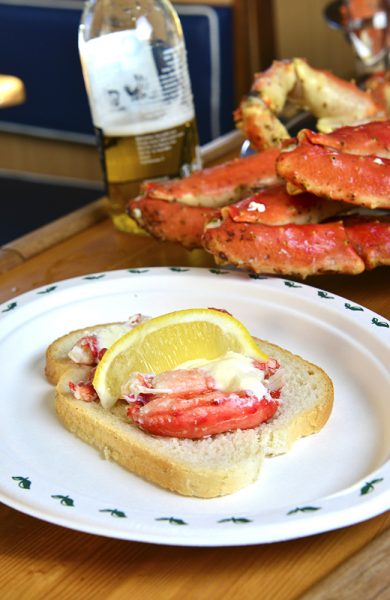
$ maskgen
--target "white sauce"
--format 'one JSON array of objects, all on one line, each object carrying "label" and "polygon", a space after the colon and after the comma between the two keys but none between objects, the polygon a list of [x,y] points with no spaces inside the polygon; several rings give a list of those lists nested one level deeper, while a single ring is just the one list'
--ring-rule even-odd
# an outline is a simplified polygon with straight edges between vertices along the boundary
[{"label": "white sauce", "polygon": [[217,389],[225,392],[229,392],[247,390],[253,392],[259,399],[267,393],[267,389],[264,384],[264,372],[253,365],[253,359],[232,351],[228,351],[225,355],[220,358],[210,361],[203,359],[198,359],[186,362],[178,366],[177,369],[184,369],[199,368],[213,378],[216,384]]},{"label": "white sauce", "polygon": [[82,344],[84,337],[91,335],[96,336],[97,346],[98,352],[103,349],[107,349],[120,338],[136,326],[141,323],[149,319],[150,318],[139,314],[132,315],[127,322],[113,324],[94,331],[94,330],[89,331],[79,340],[76,343],[68,354],[69,358],[76,363],[84,363],[88,364],[89,353],[83,349]]},{"label": "white sauce", "polygon": [[116,324],[109,327],[104,328],[103,330],[98,332],[97,337],[97,342],[99,350],[104,348],[108,348],[114,343],[121,337],[127,333],[128,333],[131,328],[126,322],[122,324]]}]

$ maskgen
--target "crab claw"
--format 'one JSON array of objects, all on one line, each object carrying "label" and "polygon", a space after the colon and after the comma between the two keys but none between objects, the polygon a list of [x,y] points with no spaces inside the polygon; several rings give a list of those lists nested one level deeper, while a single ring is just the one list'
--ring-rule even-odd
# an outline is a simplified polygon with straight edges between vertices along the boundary
[{"label": "crab claw", "polygon": [[303,59],[295,58],[291,60],[274,61],[270,68],[263,72],[256,74],[250,93],[242,101],[234,116],[237,126],[242,129],[254,148],[259,150],[272,146],[279,146],[289,135],[287,130],[277,117],[285,112],[298,109],[309,111],[317,120],[317,130],[328,132],[345,125],[364,122],[385,117],[386,108],[382,102],[368,91],[361,90],[355,83],[342,80],[329,72],[313,68]]},{"label": "crab claw", "polygon": [[288,183],[287,188],[290,193],[298,193],[302,191],[308,191],[320,197],[346,202],[371,208],[390,208],[390,121],[353,127],[347,127],[328,135],[313,134],[307,130],[300,132],[297,145],[293,150],[289,148],[281,154],[277,162],[277,171]]}]

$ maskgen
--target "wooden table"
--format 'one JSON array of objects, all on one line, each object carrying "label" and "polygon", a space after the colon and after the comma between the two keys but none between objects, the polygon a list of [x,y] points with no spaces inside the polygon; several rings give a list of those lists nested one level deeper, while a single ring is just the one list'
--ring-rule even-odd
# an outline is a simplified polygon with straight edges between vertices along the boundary
[{"label": "wooden table", "polygon": [[[390,512],[351,527],[302,539],[266,545],[220,548],[191,548],[151,545],[106,538],[73,531],[32,518],[0,504],[0,595],[2,599],[81,598],[140,599],[151,597],[165,600],[219,598],[286,600],[298,598],[309,599],[384,599],[390,597]],[[61,279],[88,273],[122,268],[167,265],[213,266],[212,258],[200,251],[188,252],[172,244],[161,244],[148,237],[137,237],[115,231],[103,210],[103,200],[10,244],[0,250],[0,302],[6,301],[17,294]],[[344,296],[390,318],[390,282],[388,269],[379,269],[356,277],[328,276],[307,279],[307,283]]]}]

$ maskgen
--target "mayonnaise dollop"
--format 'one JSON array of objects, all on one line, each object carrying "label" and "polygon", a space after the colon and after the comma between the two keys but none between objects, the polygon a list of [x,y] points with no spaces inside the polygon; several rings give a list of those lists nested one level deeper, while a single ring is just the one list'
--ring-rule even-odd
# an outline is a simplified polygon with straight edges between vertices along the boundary
[{"label": "mayonnaise dollop", "polygon": [[188,361],[178,366],[175,370],[180,369],[189,369],[196,368],[200,369],[213,378],[217,389],[226,392],[231,392],[245,390],[253,392],[259,398],[263,397],[268,391],[264,383],[264,372],[254,366],[254,359],[232,351],[228,351],[225,355],[217,359],[212,360],[198,359]]},{"label": "mayonnaise dollop", "polygon": [[98,352],[103,349],[107,349],[132,329],[150,318],[140,314],[134,314],[126,322],[113,324],[102,327],[97,330],[93,330],[87,331],[83,337],[77,341],[73,348],[69,351],[68,356],[75,363],[87,364],[90,358],[90,354],[84,348],[83,342],[85,338],[91,335],[95,336],[97,350]]}]

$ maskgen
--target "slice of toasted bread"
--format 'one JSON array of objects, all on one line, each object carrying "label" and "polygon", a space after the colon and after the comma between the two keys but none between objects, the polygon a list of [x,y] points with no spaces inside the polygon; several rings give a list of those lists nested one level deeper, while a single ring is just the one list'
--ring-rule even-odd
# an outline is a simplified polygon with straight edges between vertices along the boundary
[{"label": "slice of toasted bread", "polygon": [[284,383],[280,407],[274,417],[267,423],[252,429],[234,431],[196,440],[157,436],[146,433],[131,423],[126,415],[126,402],[119,401],[110,412],[102,408],[100,404],[76,400],[69,391],[69,381],[79,381],[89,377],[89,367],[73,367],[61,376],[56,389],[56,411],[63,424],[80,438],[101,451],[105,458],[112,459],[130,471],[162,487],[184,495],[208,498],[232,493],[255,481],[260,471],[263,455],[274,455],[287,452],[296,439],[319,431],[327,421],[333,405],[333,384],[322,369],[287,351],[267,342],[257,340],[260,347],[270,356],[277,358],[282,365]]}]

